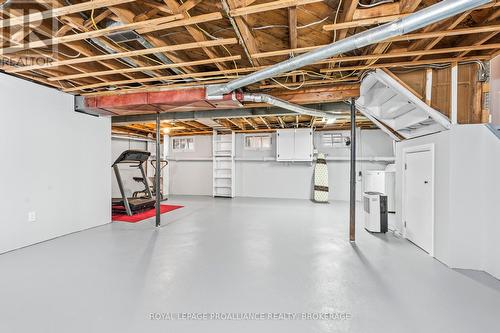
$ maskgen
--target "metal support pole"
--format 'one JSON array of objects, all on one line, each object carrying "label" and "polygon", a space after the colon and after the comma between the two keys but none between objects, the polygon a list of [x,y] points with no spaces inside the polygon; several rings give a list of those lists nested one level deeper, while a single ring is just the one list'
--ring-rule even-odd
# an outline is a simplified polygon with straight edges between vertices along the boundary
[{"label": "metal support pole", "polygon": [[353,97],[351,100],[351,130],[350,161],[350,215],[349,236],[349,240],[354,243],[355,239],[355,226],[356,190],[356,113],[355,100]]},{"label": "metal support pole", "polygon": [[161,202],[160,179],[160,164],[161,160],[160,143],[161,139],[160,128],[160,113],[158,112],[156,116],[156,162],[155,185],[155,192],[156,206],[155,204],[156,212],[156,227],[159,227],[161,224],[161,215],[160,206]]}]

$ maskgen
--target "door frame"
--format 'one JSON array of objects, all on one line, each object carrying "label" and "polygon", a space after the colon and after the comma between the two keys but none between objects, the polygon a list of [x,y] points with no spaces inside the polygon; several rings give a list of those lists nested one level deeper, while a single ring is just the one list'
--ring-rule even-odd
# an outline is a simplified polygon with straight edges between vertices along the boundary
[{"label": "door frame", "polygon": [[402,183],[402,211],[403,237],[407,240],[407,232],[405,223],[406,219],[406,199],[407,195],[406,174],[406,170],[405,166],[407,162],[407,156],[412,153],[416,153],[430,151],[432,156],[431,175],[432,192],[431,197],[431,248],[429,254],[434,258],[435,240],[435,144],[433,143],[427,144],[403,148],[402,155],[402,168],[403,172]]}]

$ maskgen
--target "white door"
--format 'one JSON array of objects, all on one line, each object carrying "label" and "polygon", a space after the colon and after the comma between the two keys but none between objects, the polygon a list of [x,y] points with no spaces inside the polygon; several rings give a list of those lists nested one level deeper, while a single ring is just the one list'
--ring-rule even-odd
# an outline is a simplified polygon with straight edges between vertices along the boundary
[{"label": "white door", "polygon": [[313,157],[313,142],[312,129],[295,129],[295,146],[294,159],[300,161],[312,161]]},{"label": "white door", "polygon": [[404,171],[405,177],[404,204],[405,232],[406,238],[427,252],[432,254],[433,250],[433,226],[434,222],[433,209],[434,192],[433,177],[433,150],[423,150],[425,151],[406,152]]},{"label": "white door", "polygon": [[294,130],[285,129],[287,130],[277,130],[277,161],[290,161],[294,159],[295,143],[295,137]]}]

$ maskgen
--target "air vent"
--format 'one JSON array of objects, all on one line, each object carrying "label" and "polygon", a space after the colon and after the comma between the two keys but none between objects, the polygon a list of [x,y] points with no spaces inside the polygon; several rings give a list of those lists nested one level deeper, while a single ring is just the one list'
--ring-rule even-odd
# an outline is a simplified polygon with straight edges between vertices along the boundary
[{"label": "air vent", "polygon": [[140,37],[135,31],[131,30],[127,31],[120,32],[114,33],[113,33],[106,36],[107,38],[116,43],[123,43],[133,41],[140,39]]}]

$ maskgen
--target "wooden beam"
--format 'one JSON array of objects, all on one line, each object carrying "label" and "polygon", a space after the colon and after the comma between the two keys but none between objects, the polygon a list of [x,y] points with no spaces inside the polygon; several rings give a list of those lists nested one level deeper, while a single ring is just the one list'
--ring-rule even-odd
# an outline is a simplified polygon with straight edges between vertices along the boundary
[{"label": "wooden beam", "polygon": [[[80,54],[87,56],[91,56],[95,54],[87,47],[85,47],[78,43],[73,43],[66,45],[68,49]],[[53,33],[51,29],[42,25],[35,28],[36,32],[42,36],[51,38]],[[107,68],[112,69],[116,69],[121,67],[115,64],[108,64],[103,62],[99,62],[99,64]],[[8,17],[15,15],[21,15],[22,11],[15,9],[4,14]],[[53,71],[47,70],[40,70],[41,74],[45,76],[50,77],[54,75]],[[71,68],[79,72],[83,72],[86,70],[80,68],[76,66],[68,66]],[[37,54],[41,57],[47,58],[43,53],[37,50],[32,51]],[[68,57],[62,57],[58,54],[56,58],[50,57],[48,58],[56,60],[65,59]],[[134,77],[123,74],[124,77],[131,79]],[[61,88],[61,84],[58,84],[57,88],[60,89]],[[43,5],[47,5],[47,3],[42,3]],[[32,78],[36,76],[31,75]],[[57,1],[56,5],[59,3]]]},{"label": "wooden beam", "polygon": [[232,9],[229,14],[233,17],[259,13],[278,9],[299,6],[314,3],[322,2],[325,0],[280,0],[278,1],[274,1],[262,4],[255,5]]},{"label": "wooden beam", "polygon": [[289,33],[289,44],[291,49],[293,49],[297,48],[297,8],[295,7],[292,7],[288,8],[288,13]]},{"label": "wooden beam", "polygon": [[400,84],[411,93],[420,99],[424,99],[424,96],[423,96],[418,92],[397,76],[389,70],[387,68],[383,68],[383,71],[397,82]]},{"label": "wooden beam", "polygon": [[[483,37],[475,41],[472,45],[478,46],[483,44],[486,43],[486,42],[499,34],[499,31],[494,31]],[[470,52],[474,50],[469,50],[471,51],[465,51],[459,54],[461,55],[458,56],[465,56]]]},{"label": "wooden beam", "polygon": [[396,15],[392,15],[373,18],[364,19],[344,22],[340,23],[323,25],[323,30],[328,31],[338,30],[345,29],[360,27],[375,25],[394,21],[395,20],[406,16],[410,14],[398,14]]},{"label": "wooden beam", "polygon": [[149,54],[157,53],[170,52],[184,50],[222,45],[236,44],[237,40],[234,38],[229,38],[227,39],[220,39],[212,41],[190,43],[173,45],[161,47],[139,50],[94,56],[71,59],[63,61],[58,61],[45,65],[38,65],[19,67],[10,67],[6,69],[6,72],[11,73],[15,73],[38,69],[56,67],[74,64],[84,63],[98,61],[131,57]]},{"label": "wooden beam", "polygon": [[260,85],[258,89],[271,89],[275,88],[279,89],[285,87],[289,88],[302,87],[312,86],[325,85],[330,85],[338,83],[347,82],[356,82],[360,80],[357,76],[351,75],[353,76],[342,78],[333,78],[313,80],[308,80],[300,82],[285,83],[275,84],[268,84]]},{"label": "wooden beam", "polygon": [[[247,52],[251,58],[249,60],[252,65],[259,66],[260,64],[259,60],[255,60],[252,55],[259,52],[259,48],[256,40],[251,30],[248,26],[246,22],[243,18],[238,16],[233,18],[235,23],[240,35],[242,39],[242,45]],[[229,8],[226,8],[229,12],[243,3],[242,0],[222,0],[224,5],[225,2]]]},{"label": "wooden beam", "polygon": [[383,16],[396,15],[401,14],[400,9],[400,5],[397,1],[393,3],[389,3],[383,4],[377,6],[366,8],[361,8],[356,9],[352,18],[354,20],[359,20],[366,19]]},{"label": "wooden beam", "polygon": [[[298,47],[298,40],[297,19],[297,7],[291,7],[289,8],[288,9],[288,13],[289,35],[289,45],[291,49],[294,49]],[[295,82],[297,81],[297,76],[292,76],[292,81]]]},{"label": "wooden beam", "polygon": [[109,86],[127,85],[133,83],[144,83],[160,81],[175,80],[191,78],[197,78],[218,75],[224,75],[240,73],[249,72],[255,71],[255,68],[243,68],[239,69],[234,69],[219,71],[203,72],[199,72],[183,74],[162,76],[143,78],[139,79],[127,80],[111,81],[80,86],[76,86],[69,88],[64,89],[63,91],[68,92],[78,91],[81,90],[92,89]]},{"label": "wooden beam", "polygon": [[[126,24],[133,23],[136,15],[135,12],[123,6],[118,7],[112,7],[108,9],[117,17],[119,21]],[[162,39],[152,34],[146,34],[142,37],[148,42],[155,47],[161,47],[169,45]],[[170,53],[167,55],[163,55],[171,62],[182,62],[186,61],[174,53]],[[189,72],[194,71],[192,68],[188,67],[184,67],[176,72]]]},{"label": "wooden beam", "polygon": [[95,0],[73,5],[55,8],[22,16],[13,17],[8,19],[0,20],[0,29],[17,25],[24,25],[42,20],[81,12],[106,7],[118,5],[135,1],[137,0]]},{"label": "wooden beam", "polygon": [[400,12],[403,13],[411,13],[415,11],[422,2],[422,0],[400,0]]},{"label": "wooden beam", "polygon": [[[195,41],[200,42],[205,42],[209,40],[204,32],[195,27],[189,26],[191,25],[186,25],[185,28]],[[179,13],[183,14],[185,18],[190,18],[190,15],[187,10],[184,10],[181,5],[180,6],[176,0],[163,0],[168,7],[175,13]],[[217,58],[222,57],[216,51],[202,46],[202,49],[209,58]],[[221,63],[214,64],[221,70],[227,69],[225,65]]]},{"label": "wooden beam", "polygon": [[257,129],[258,127],[248,119],[245,117],[241,118],[254,129]]},{"label": "wooden beam", "polygon": [[240,124],[238,124],[238,123],[234,121],[229,118],[225,118],[223,119],[227,121],[238,128],[242,130],[245,130],[245,127]]},{"label": "wooden beam", "polygon": [[259,117],[259,118],[265,125],[268,129],[271,129],[271,127],[267,121],[266,121],[264,117],[260,116]]},{"label": "wooden beam", "polygon": [[[459,15],[450,21],[452,22],[446,21],[443,23],[437,23],[441,28],[438,30],[452,30],[455,28],[470,15],[471,11],[467,11]],[[410,49],[411,50],[421,49],[420,48],[421,43],[426,43],[424,50],[430,50],[440,42],[446,35],[438,37],[433,40],[429,42],[422,41],[413,45]],[[413,60],[419,60],[423,55],[417,57]],[[429,26],[434,28],[434,25]]]},{"label": "wooden beam", "polygon": [[277,116],[278,121],[280,126],[282,127],[280,128],[285,128],[285,124],[283,120],[280,116]]},{"label": "wooden beam", "polygon": [[[152,25],[148,25],[147,27],[138,29],[137,31],[139,34],[143,34],[151,32],[169,29],[177,27],[185,27],[190,25],[194,25],[198,24],[222,19],[222,14],[219,12],[215,12],[213,13],[205,14],[186,18],[176,21],[163,24],[160,24],[156,26]],[[176,17],[182,18],[185,16],[182,14],[177,14]]]},{"label": "wooden beam", "polygon": [[72,42],[93,38],[105,36],[114,33],[122,31],[135,30],[141,28],[154,26],[152,28],[159,26],[163,23],[181,19],[183,15],[174,15],[166,17],[139,22],[128,24],[92,31],[48,39],[36,41],[21,45],[18,47],[0,49],[0,54],[6,54],[14,52],[18,52],[27,49],[31,49]]},{"label": "wooden beam", "polygon": [[187,12],[193,8],[201,2],[203,1],[201,0],[186,0],[188,1],[184,1],[184,3],[178,8],[179,12]]},{"label": "wooden beam", "polygon": [[[472,43],[472,45],[481,45],[485,43],[496,36],[497,36],[500,31],[491,31],[490,33],[486,35],[479,38],[478,37],[480,36],[470,36],[467,38],[461,41],[460,45],[468,45]],[[486,22],[491,22],[495,20],[500,14],[500,10],[496,9],[483,21]],[[462,53],[461,52],[460,56],[464,56],[468,54],[470,51],[466,51]]]},{"label": "wooden beam", "polygon": [[[344,62],[352,61],[369,60],[377,58],[384,59],[396,58],[401,57],[409,57],[421,55],[434,55],[452,53],[460,52],[470,50],[474,50],[478,51],[496,49],[500,47],[500,43],[496,43],[494,44],[489,44],[477,46],[467,46],[457,47],[438,49],[434,49],[426,51],[395,52],[386,54],[365,55],[359,56],[349,56],[343,57],[333,58],[319,62],[317,63],[320,64],[325,63]],[[327,69],[330,70],[335,70],[333,69]]]},{"label": "wooden beam", "polygon": [[[432,64],[445,64],[455,62],[464,62],[476,60],[485,60],[490,58],[490,56],[477,56],[473,57],[458,58],[456,57],[450,58],[436,59],[432,59],[415,61],[399,62],[379,64],[370,65],[370,69],[385,68],[409,67],[414,66]],[[321,72],[328,73],[338,72],[343,71],[351,71],[362,70],[366,69],[366,65],[360,65],[358,66],[353,66],[337,68],[326,69],[322,69]]]},{"label": "wooden beam", "polygon": [[209,59],[194,61],[161,65],[138,67],[122,69],[104,71],[94,72],[88,72],[79,74],[65,75],[48,78],[49,81],[55,81],[75,79],[87,77],[94,77],[110,75],[122,73],[142,72],[145,71],[184,67],[201,65],[212,64],[215,62],[225,62],[237,60],[241,60],[241,56],[237,55],[238,56],[225,57],[213,59]]},{"label": "wooden beam", "polygon": [[[353,20],[354,14],[357,9],[359,2],[359,0],[344,0],[342,10],[342,12],[339,18],[340,18],[339,22],[348,22]],[[348,30],[345,30],[345,29],[338,32],[333,32],[336,36],[335,40],[341,40],[343,39],[347,36]]]},{"label": "wooden beam", "polygon": [[[483,26],[466,28],[456,29],[448,31],[434,31],[419,33],[409,34],[392,38],[387,41],[389,42],[409,41],[413,40],[433,38],[437,37],[448,36],[467,35],[488,32],[500,32],[500,25],[492,25],[490,26]],[[253,58],[264,58],[280,56],[284,56],[288,55],[292,53],[304,53],[321,47],[327,45],[325,44],[323,45],[306,47],[300,48],[266,52],[258,53],[252,55]]]},{"label": "wooden beam", "polygon": [[[266,66],[256,67],[257,68],[252,67],[219,71],[203,72],[174,75],[162,76],[130,80],[112,81],[105,82],[73,87],[64,89],[63,91],[68,92],[77,91],[87,89],[93,89],[108,86],[127,85],[133,83],[142,83],[153,82],[163,80],[176,80],[188,78],[194,78],[243,73],[247,73],[266,68]],[[445,59],[432,59],[420,61],[381,64],[369,66],[369,68],[389,68],[436,63],[446,63],[459,60],[456,58],[447,58]],[[367,69],[367,65],[362,65],[358,66],[344,67],[335,68],[321,69],[321,73],[329,73],[346,71],[363,70]],[[352,58],[368,60],[372,57],[389,56],[391,54],[386,54],[382,55],[378,55],[353,57]],[[469,59],[484,59],[489,57],[487,56],[482,57],[477,56]],[[495,49],[500,46],[500,44],[493,46],[487,46],[490,49]],[[290,73],[286,73],[280,76],[293,75],[294,71]],[[340,61],[345,61],[346,58],[336,58]],[[465,48],[451,48],[454,50],[462,50]],[[444,53],[451,53],[449,49],[445,49]],[[442,52],[442,50],[432,50],[434,54],[438,51]],[[398,56],[406,57],[407,55],[403,53]],[[324,64],[329,62],[324,61],[319,64]],[[332,81],[327,81],[328,83],[332,83]],[[486,46],[481,46],[485,48]],[[471,47],[466,48],[470,49]]]}]

